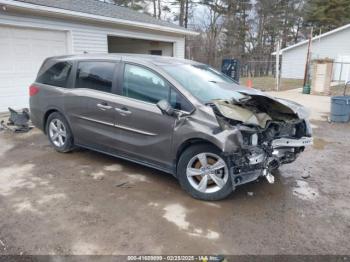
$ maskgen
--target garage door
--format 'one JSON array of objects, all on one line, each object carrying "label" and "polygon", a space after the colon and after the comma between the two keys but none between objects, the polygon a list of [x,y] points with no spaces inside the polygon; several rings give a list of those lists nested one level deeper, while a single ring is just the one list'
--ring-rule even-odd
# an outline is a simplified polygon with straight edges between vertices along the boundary
[{"label": "garage door", "polygon": [[7,111],[7,107],[21,108],[28,107],[28,88],[35,79],[37,73],[44,59],[49,56],[61,55],[67,53],[66,32],[33,29],[5,26],[0,25],[0,112]]}]

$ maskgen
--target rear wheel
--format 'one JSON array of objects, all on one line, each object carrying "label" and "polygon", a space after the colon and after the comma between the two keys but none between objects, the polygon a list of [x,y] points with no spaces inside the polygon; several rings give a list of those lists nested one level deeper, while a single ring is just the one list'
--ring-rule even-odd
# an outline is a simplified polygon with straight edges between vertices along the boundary
[{"label": "rear wheel", "polygon": [[213,146],[206,144],[195,145],[184,151],[179,160],[178,165],[178,177],[182,188],[195,198],[203,200],[221,200],[228,196],[233,190],[229,172],[229,168],[220,150]]},{"label": "rear wheel", "polygon": [[46,130],[49,140],[56,150],[60,152],[68,152],[72,150],[74,146],[73,145],[73,138],[72,133],[67,121],[66,120],[60,113],[56,112],[55,112],[51,114],[50,114],[47,120]]}]

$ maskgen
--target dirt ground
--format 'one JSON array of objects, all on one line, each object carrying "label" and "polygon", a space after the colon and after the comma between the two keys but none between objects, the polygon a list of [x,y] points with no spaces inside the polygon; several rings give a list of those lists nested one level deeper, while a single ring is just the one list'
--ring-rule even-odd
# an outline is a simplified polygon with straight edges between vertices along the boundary
[{"label": "dirt ground", "polygon": [[204,254],[349,254],[350,230],[350,124],[334,124],[318,120],[313,122],[315,141],[314,146],[307,149],[296,162],[282,167],[275,173],[277,180],[274,185],[263,180],[239,187],[227,200],[215,202],[204,202],[193,199],[182,191],[176,180],[171,175],[102,154],[80,149],[68,154],[62,154],[55,152],[44,135],[38,129],[25,134],[0,133],[0,254]]}]

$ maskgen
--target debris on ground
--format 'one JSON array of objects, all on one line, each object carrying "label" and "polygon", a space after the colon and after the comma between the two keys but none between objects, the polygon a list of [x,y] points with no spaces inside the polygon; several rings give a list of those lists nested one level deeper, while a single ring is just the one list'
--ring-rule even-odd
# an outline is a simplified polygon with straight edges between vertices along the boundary
[{"label": "debris on ground", "polygon": [[254,194],[254,192],[247,192],[248,196],[253,196]]},{"label": "debris on ground", "polygon": [[306,179],[310,178],[310,173],[309,172],[305,172],[300,176],[304,179]]},{"label": "debris on ground", "polygon": [[0,131],[2,131],[6,129],[6,125],[5,127],[4,122],[3,120],[1,121],[0,122]]},{"label": "debris on ground", "polygon": [[123,183],[115,184],[115,187],[126,188],[131,188],[133,187],[129,185],[129,182],[121,182]]},{"label": "debris on ground", "polygon": [[22,133],[30,131],[33,127],[33,126],[29,124],[30,118],[29,111],[27,108],[23,108],[21,112],[17,112],[17,111],[11,108],[8,108],[10,112],[10,116],[7,123],[3,120],[0,123],[0,131],[5,130],[9,130],[16,133]]},{"label": "debris on ground", "polygon": [[0,245],[4,248],[2,249],[6,250],[6,247],[3,241],[0,239]]}]

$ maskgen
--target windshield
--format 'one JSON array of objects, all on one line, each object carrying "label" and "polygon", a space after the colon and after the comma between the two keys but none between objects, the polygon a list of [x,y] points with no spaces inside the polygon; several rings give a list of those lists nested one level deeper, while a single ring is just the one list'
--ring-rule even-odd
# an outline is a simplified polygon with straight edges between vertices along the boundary
[{"label": "windshield", "polygon": [[[245,96],[234,90],[231,85],[236,85],[238,84],[232,79],[210,67],[206,65],[200,65],[182,64],[180,65],[163,65],[162,68],[186,89],[194,96],[204,103],[207,103],[215,99],[230,99],[234,98],[237,102],[238,101]],[[227,85],[230,85],[228,88]]]}]

